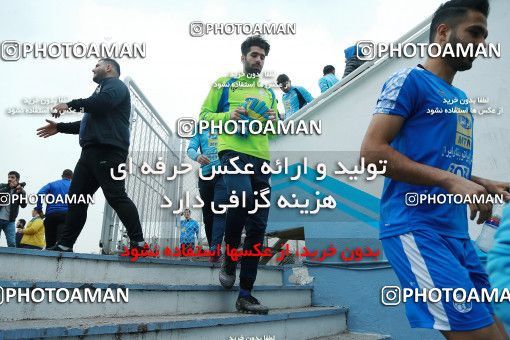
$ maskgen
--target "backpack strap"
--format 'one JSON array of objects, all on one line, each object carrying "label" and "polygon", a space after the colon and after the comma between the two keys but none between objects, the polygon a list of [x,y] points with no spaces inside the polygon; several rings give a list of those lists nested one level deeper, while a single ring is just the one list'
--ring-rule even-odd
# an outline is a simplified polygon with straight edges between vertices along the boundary
[{"label": "backpack strap", "polygon": [[293,88],[298,98],[299,104],[299,109],[300,109],[307,104],[306,100],[305,99],[301,93],[297,88]]}]

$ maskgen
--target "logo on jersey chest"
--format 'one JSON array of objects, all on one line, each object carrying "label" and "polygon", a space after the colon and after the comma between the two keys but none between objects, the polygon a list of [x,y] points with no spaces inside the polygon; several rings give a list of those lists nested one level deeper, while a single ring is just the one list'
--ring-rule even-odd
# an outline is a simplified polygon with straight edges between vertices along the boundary
[{"label": "logo on jersey chest", "polygon": [[473,124],[473,118],[469,113],[463,112],[461,113],[457,113],[457,122],[456,131],[455,144],[466,149],[471,150],[472,146],[472,138],[473,132],[472,128]]}]

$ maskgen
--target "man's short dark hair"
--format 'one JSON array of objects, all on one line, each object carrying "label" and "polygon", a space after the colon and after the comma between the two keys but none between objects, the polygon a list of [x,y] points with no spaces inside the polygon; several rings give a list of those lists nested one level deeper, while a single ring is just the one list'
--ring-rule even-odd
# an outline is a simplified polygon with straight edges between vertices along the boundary
[{"label": "man's short dark hair", "polygon": [[10,171],[8,174],[8,176],[13,175],[15,176],[18,181],[19,181],[20,177],[20,174],[16,171]]},{"label": "man's short dark hair", "polygon": [[280,74],[277,78],[277,82],[278,86],[280,86],[284,84],[290,80],[288,76],[285,74]]},{"label": "man's short dark hair", "polygon": [[451,27],[455,27],[466,15],[469,9],[482,13],[486,17],[488,16],[490,7],[488,0],[451,0],[441,5],[435,12],[432,19],[430,27],[429,41],[431,44],[434,40],[437,28],[440,24],[444,23]]},{"label": "man's short dark hair", "polygon": [[245,56],[249,53],[250,49],[252,46],[256,46],[261,48],[264,49],[266,57],[268,55],[270,48],[270,46],[268,42],[261,37],[262,36],[256,35],[258,36],[252,36],[247,38],[241,45],[241,51],[244,56]]},{"label": "man's short dark hair", "polygon": [[108,64],[113,66],[113,67],[116,71],[117,73],[119,77],[121,73],[120,70],[120,66],[118,62],[111,58],[103,58],[99,60],[102,61]]},{"label": "man's short dark hair", "polygon": [[73,171],[69,169],[65,169],[62,174],[62,177],[65,178],[72,179],[73,173]]},{"label": "man's short dark hair", "polygon": [[326,65],[323,69],[323,75],[327,75],[327,74],[335,72],[335,67],[331,65]]}]

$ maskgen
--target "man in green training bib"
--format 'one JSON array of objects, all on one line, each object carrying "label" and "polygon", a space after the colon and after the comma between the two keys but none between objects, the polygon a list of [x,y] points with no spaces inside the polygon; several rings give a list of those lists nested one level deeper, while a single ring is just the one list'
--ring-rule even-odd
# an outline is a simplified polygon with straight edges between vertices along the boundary
[{"label": "man in green training bib", "polygon": [[[228,194],[237,196],[241,203],[244,194],[246,204],[228,209],[226,217],[225,238],[227,249],[236,249],[240,245],[242,230],[246,227],[246,236],[244,241],[243,250],[256,250],[256,245],[262,245],[270,207],[254,209],[256,200],[262,191],[268,201],[270,186],[269,182],[270,174],[261,173],[262,164],[269,162],[269,135],[263,134],[247,133],[238,134],[219,134],[217,147],[222,167],[226,167],[231,171],[235,170],[234,163],[242,170],[250,163],[253,174],[223,174]],[[222,77],[214,83],[201,109],[200,119],[216,123],[225,123],[233,120],[239,122],[257,119],[265,123],[275,123],[278,116],[276,99],[272,89],[261,85],[259,77],[270,49],[269,43],[259,36],[253,36],[246,39],[241,45],[243,73],[239,78]],[[246,313],[267,314],[269,310],[250,294],[256,278],[258,264],[260,256],[243,256],[239,259],[241,263],[240,278],[240,292],[236,304],[236,310]],[[219,280],[224,288],[230,289],[235,284],[237,261],[226,254],[220,271]]]}]

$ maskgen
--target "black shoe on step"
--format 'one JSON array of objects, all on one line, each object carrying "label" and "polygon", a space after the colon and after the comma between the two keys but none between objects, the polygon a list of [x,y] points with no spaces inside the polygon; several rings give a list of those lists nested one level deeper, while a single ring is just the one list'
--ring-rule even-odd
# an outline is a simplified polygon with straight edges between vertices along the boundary
[{"label": "black shoe on step", "polygon": [[268,314],[269,309],[265,306],[260,304],[260,302],[254,297],[250,295],[251,296],[245,297],[241,297],[239,296],[236,302],[236,310],[242,313],[257,314]]},{"label": "black shoe on step", "polygon": [[232,261],[231,257],[226,255],[223,259],[223,260],[219,275],[219,280],[222,286],[226,289],[231,289],[233,286],[235,282],[236,278],[236,270],[237,262]]}]

